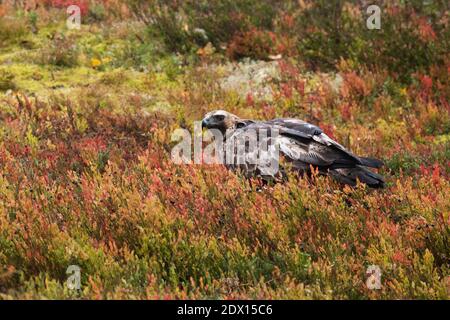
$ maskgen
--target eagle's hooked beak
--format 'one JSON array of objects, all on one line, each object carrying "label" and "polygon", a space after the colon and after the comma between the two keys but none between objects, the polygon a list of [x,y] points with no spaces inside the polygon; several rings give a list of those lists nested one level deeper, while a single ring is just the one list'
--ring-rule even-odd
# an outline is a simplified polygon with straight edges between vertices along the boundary
[{"label": "eagle's hooked beak", "polygon": [[208,124],[206,120],[204,118],[202,121],[202,129],[206,128]]}]

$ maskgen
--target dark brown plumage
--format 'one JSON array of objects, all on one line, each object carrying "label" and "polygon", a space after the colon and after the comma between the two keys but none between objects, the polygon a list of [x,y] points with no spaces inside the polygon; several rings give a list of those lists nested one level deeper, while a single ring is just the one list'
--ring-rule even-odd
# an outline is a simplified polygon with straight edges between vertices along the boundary
[{"label": "dark brown plumage", "polygon": [[[293,169],[303,172],[309,172],[311,167],[316,168],[322,174],[329,175],[342,184],[355,185],[358,180],[374,188],[380,188],[384,186],[384,180],[382,176],[367,168],[380,168],[383,164],[380,160],[369,158],[359,157],[353,154],[344,147],[330,138],[318,127],[301,120],[290,118],[282,118],[265,121],[258,121],[246,119],[241,119],[235,115],[222,110],[217,110],[206,114],[202,122],[202,126],[211,129],[219,129],[224,136],[224,140],[234,139],[233,142],[244,138],[250,133],[265,131],[269,134],[257,137],[259,143],[263,139],[267,139],[266,144],[271,145],[276,145],[281,156],[280,161],[290,163]],[[266,153],[267,163],[254,163],[251,157],[246,157],[243,163],[229,162],[228,167],[234,169],[241,168],[246,174],[261,176],[265,178],[274,177],[275,173],[268,169],[268,163],[275,158],[273,153]],[[278,174],[284,170],[283,164],[279,163]],[[227,152],[237,152],[234,147]],[[276,131],[277,135],[271,136]]]}]

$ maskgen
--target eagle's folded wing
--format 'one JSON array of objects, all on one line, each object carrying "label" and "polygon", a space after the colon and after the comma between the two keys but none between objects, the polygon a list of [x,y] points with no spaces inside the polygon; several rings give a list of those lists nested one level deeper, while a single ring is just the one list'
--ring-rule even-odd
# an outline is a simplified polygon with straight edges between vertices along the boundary
[{"label": "eagle's folded wing", "polygon": [[[361,180],[367,176],[367,181],[372,182],[372,178],[376,181],[378,177],[371,177],[361,166],[379,167],[382,163],[378,160],[367,158],[359,158],[329,137],[318,127],[297,119],[276,119],[271,121],[261,122],[249,122],[237,127],[227,136],[228,150],[225,151],[232,160],[228,165],[240,168],[248,174],[258,174],[264,176],[273,176],[279,169],[280,155],[296,169],[307,171],[313,166],[318,168],[320,172],[333,171],[334,175],[341,176],[346,179],[355,182],[357,177]],[[248,141],[253,140],[253,145]],[[346,169],[352,170],[347,173]],[[239,149],[246,152],[239,152]],[[359,176],[356,172],[360,172]]]},{"label": "eagle's folded wing", "polygon": [[357,157],[347,150],[341,145],[330,138],[318,127],[303,121],[295,119],[277,119],[266,122],[278,128],[280,135],[279,141],[280,145],[280,150],[292,161],[300,161],[307,165],[332,168],[340,168],[353,167],[356,165],[362,165],[361,159]]}]

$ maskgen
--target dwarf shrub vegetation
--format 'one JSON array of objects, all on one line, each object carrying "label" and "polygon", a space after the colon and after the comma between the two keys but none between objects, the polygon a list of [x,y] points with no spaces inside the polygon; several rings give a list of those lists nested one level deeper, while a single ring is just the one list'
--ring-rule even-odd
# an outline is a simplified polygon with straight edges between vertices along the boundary
[{"label": "dwarf shrub vegetation", "polygon": [[[101,2],[82,1],[84,18],[80,30],[66,30],[63,1],[48,1],[42,6],[25,8],[34,14],[33,27],[18,20],[24,8],[0,4],[0,25],[12,25],[0,34],[0,283],[0,298],[43,299],[238,299],[448,299],[450,255],[450,112],[448,11],[443,2],[391,1],[379,4],[382,11],[380,31],[365,28],[366,13],[359,1],[150,1],[130,0]],[[384,190],[370,190],[363,185],[352,188],[341,186],[318,174],[306,177],[290,172],[286,183],[272,185],[228,171],[221,165],[175,165],[170,158],[172,132],[178,128],[190,128],[208,111],[221,108],[245,118],[270,119],[277,117],[296,117],[318,125],[330,136],[360,155],[382,158],[387,166],[379,170],[388,180]],[[68,265],[81,267],[81,290],[70,290],[66,285]],[[366,285],[368,266],[377,265],[382,273],[380,290],[370,290]]]}]

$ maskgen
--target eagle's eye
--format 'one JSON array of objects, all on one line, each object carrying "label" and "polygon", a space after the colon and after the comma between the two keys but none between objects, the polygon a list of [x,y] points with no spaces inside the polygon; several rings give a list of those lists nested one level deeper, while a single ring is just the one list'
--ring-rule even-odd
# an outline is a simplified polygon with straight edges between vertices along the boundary
[{"label": "eagle's eye", "polygon": [[223,121],[225,119],[225,115],[214,115],[215,122],[216,121]]}]

